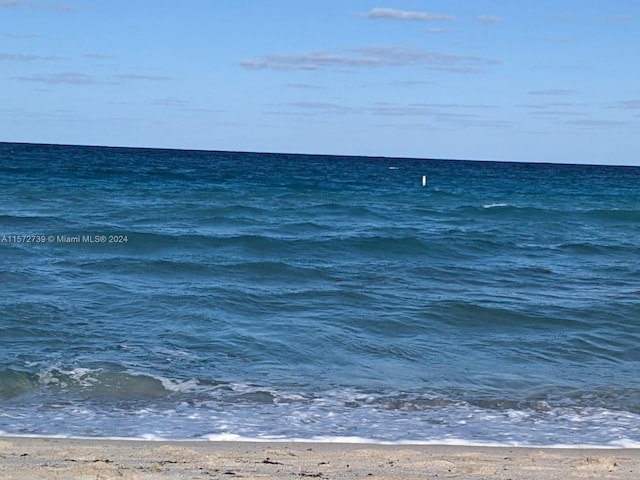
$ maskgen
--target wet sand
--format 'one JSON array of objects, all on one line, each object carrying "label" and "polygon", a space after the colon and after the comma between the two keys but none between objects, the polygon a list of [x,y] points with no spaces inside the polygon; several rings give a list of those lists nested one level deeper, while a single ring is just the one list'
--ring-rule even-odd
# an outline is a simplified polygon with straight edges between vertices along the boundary
[{"label": "wet sand", "polygon": [[609,479],[640,479],[640,449],[554,449],[507,447],[480,447],[319,443],[239,442],[184,442],[31,438],[1,437],[0,442],[0,479],[24,480],[47,479],[230,479],[238,478],[261,479],[313,478],[328,479],[497,479],[508,480]]}]

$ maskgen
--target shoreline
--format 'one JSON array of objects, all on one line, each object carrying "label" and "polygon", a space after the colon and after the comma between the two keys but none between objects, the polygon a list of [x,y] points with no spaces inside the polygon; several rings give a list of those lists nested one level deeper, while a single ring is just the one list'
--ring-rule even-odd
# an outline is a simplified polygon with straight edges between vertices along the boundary
[{"label": "shoreline", "polygon": [[363,478],[383,480],[436,478],[526,480],[583,479],[637,479],[640,475],[640,448],[570,448],[401,444],[289,442],[285,441],[192,441],[89,439],[40,437],[7,437],[0,437],[0,478],[17,480],[58,478],[62,479],[101,478],[141,479],[154,478],[179,479],[245,478],[277,479],[292,478],[352,479]]}]

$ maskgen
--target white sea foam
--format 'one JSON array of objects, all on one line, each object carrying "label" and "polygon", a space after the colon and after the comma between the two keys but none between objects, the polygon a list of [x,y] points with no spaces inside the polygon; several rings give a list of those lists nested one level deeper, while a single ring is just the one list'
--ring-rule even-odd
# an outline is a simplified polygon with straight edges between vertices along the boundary
[{"label": "white sea foam", "polygon": [[83,387],[89,387],[96,384],[98,380],[95,375],[98,373],[104,371],[101,369],[77,368],[68,370],[55,368],[50,368],[40,371],[37,375],[40,382],[45,385],[60,385],[65,384],[65,377]]},{"label": "white sea foam", "polygon": [[510,205],[506,203],[493,203],[491,204],[485,204],[484,203],[483,208],[488,209],[495,208],[506,207]]},{"label": "white sea foam", "polygon": [[204,389],[197,380],[193,379],[187,380],[178,380],[170,379],[166,377],[158,376],[152,377],[159,380],[164,388],[168,391],[176,392],[181,393],[186,393],[200,391],[204,390]]},{"label": "white sea foam", "polygon": [[430,440],[418,439],[407,439],[392,441],[388,441],[372,438],[353,436],[312,436],[308,437],[264,435],[260,436],[247,436],[231,433],[211,434],[188,438],[180,438],[163,436],[156,433],[143,433],[137,436],[98,436],[51,434],[29,434],[13,433],[0,430],[0,437],[40,438],[94,440],[98,439],[103,440],[127,441],[182,442],[202,441],[211,442],[241,442],[264,443],[309,443],[381,445],[414,445],[482,447],[510,447],[560,449],[640,449],[640,442],[624,438],[602,444],[582,443],[559,443],[525,442],[514,441],[506,442],[474,441],[462,438],[450,437],[435,438]]}]

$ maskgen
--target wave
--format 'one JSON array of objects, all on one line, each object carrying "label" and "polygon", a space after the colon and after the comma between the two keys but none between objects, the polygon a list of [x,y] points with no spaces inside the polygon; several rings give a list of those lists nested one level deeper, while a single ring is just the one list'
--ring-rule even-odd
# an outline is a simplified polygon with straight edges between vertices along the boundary
[{"label": "wave", "polygon": [[609,222],[622,222],[630,224],[640,224],[640,208],[629,209],[621,208],[611,208],[607,209],[595,209],[585,212],[585,215],[594,219]]},{"label": "wave", "polygon": [[569,242],[552,246],[555,249],[572,254],[582,255],[596,258],[599,257],[605,257],[609,255],[615,256],[624,255],[633,255],[637,249],[640,253],[640,246],[636,245],[606,244],[598,242],[586,242]]},{"label": "wave", "polygon": [[[371,389],[336,388],[304,390],[292,385],[279,387],[202,379],[173,379],[141,372],[77,368],[67,370],[51,368],[37,373],[9,369],[0,372],[0,389],[3,414],[0,418],[0,435],[50,435],[80,437],[213,440],[225,439],[340,441],[383,443],[437,443],[553,446],[557,445],[628,446],[640,442],[636,426],[640,418],[637,388],[576,393],[570,389],[533,392],[528,396],[519,397],[452,389],[445,392],[411,391],[378,391]],[[626,406],[611,402],[625,397],[632,403]]]},{"label": "wave", "polygon": [[594,386],[590,389],[577,390],[569,386],[540,386],[529,391],[516,392],[506,395],[493,388],[465,387],[422,387],[404,391],[380,390],[369,387],[314,388],[310,390],[292,381],[290,385],[270,386],[265,384],[217,379],[208,377],[177,378],[106,364],[102,367],[77,367],[69,369],[54,367],[34,371],[11,368],[0,369],[0,398],[4,401],[22,397],[26,403],[33,394],[38,394],[39,400],[48,397],[59,400],[89,400],[99,403],[108,403],[114,400],[136,402],[140,400],[151,401],[164,398],[178,404],[184,400],[193,406],[212,406],[216,404],[255,405],[325,405],[340,409],[374,408],[390,411],[431,411],[435,409],[478,408],[482,410],[548,412],[554,409],[572,409],[578,414],[583,409],[616,409],[640,415],[640,389],[634,386]]},{"label": "wave", "polygon": [[0,370],[0,399],[6,400],[23,395],[32,391],[38,387],[39,382],[37,374],[24,371],[7,369],[3,370]]},{"label": "wave", "polygon": [[2,230],[0,237],[4,235],[18,235],[22,236],[31,235],[49,235],[53,231],[59,230],[67,225],[67,221],[63,218],[59,216],[44,215],[33,213],[28,213],[21,210],[20,214],[0,214],[0,226]]},{"label": "wave", "polygon": [[[320,235],[295,234],[293,229],[286,233],[280,231],[257,234],[187,234],[172,231],[158,232],[128,231],[126,245],[91,245],[92,251],[111,252],[116,260],[119,256],[121,260],[134,255],[147,257],[153,262],[155,256],[163,257],[163,253],[178,252],[179,256],[172,256],[178,266],[190,264],[189,256],[202,258],[209,264],[213,262],[228,263],[244,257],[248,263],[258,263],[266,261],[274,261],[280,264],[295,263],[302,260],[308,263],[310,256],[328,255],[334,260],[339,251],[346,255],[351,252],[363,255],[382,255],[407,257],[415,254],[426,255],[444,247],[428,237],[404,232],[375,233],[354,231],[350,232],[338,231]],[[125,234],[125,231],[113,231],[114,235]]]},{"label": "wave", "polygon": [[138,399],[149,399],[165,395],[168,393],[161,380],[148,375],[109,371],[98,369],[77,368],[67,371],[56,369],[51,369],[38,372],[32,372],[10,369],[0,370],[0,397],[7,399],[23,396],[41,390],[72,398],[77,394],[82,394],[85,398]]}]

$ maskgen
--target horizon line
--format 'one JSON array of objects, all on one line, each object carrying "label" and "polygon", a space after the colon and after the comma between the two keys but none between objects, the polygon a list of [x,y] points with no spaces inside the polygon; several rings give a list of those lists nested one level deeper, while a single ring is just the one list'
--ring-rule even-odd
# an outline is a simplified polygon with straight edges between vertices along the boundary
[{"label": "horizon line", "polygon": [[267,151],[233,150],[207,149],[201,148],[158,147],[117,145],[103,145],[75,143],[58,143],[0,140],[0,144],[64,147],[93,148],[127,149],[142,150],[153,150],[213,153],[231,153],[265,155],[282,155],[350,158],[363,158],[397,160],[440,161],[488,163],[523,164],[543,165],[613,167],[630,167],[640,168],[640,165],[621,163],[615,164],[581,163],[541,161],[507,160],[483,159],[449,158],[421,157],[407,156],[336,154],[297,152]]}]

